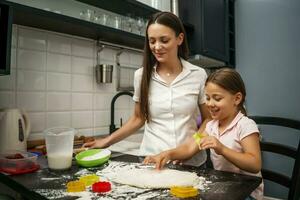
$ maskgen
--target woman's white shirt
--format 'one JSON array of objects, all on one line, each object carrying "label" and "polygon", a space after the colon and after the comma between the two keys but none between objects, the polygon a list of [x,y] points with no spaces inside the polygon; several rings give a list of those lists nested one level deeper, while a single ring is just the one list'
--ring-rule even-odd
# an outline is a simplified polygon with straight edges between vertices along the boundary
[{"label": "woman's white shirt", "polygon": [[[182,72],[175,78],[171,84],[167,84],[159,75],[156,70],[156,65],[154,68],[150,83],[149,94],[149,107],[151,118],[151,120],[148,124],[146,121],[144,128],[144,135],[142,143],[140,147],[140,154],[143,156],[156,154],[166,150],[174,148],[183,143],[190,136],[197,131],[197,118],[200,113],[199,105],[205,103],[204,85],[207,77],[205,70],[182,59],[181,60],[183,68]],[[134,78],[134,93],[133,100],[138,102],[140,98],[140,88],[143,68],[139,68],[135,73]],[[201,151],[192,158],[186,164],[197,166],[203,164],[206,160],[206,155],[205,151]]]}]

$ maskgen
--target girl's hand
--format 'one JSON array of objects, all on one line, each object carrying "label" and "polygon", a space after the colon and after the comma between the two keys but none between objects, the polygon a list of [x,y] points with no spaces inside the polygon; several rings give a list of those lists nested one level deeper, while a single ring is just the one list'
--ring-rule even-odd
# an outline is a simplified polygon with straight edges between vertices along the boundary
[{"label": "girl's hand", "polygon": [[84,143],[82,147],[85,148],[105,148],[109,146],[108,138],[107,137],[105,138],[97,139],[93,141],[85,143]]},{"label": "girl's hand", "polygon": [[155,168],[159,170],[162,169],[165,165],[167,163],[170,161],[170,156],[167,152],[163,152],[154,156],[148,156],[144,159],[143,164],[146,164],[155,163]]},{"label": "girl's hand", "polygon": [[210,148],[214,149],[215,152],[220,155],[225,147],[218,139],[213,136],[208,136],[203,138],[202,138],[200,142],[199,147],[201,149],[206,149]]}]

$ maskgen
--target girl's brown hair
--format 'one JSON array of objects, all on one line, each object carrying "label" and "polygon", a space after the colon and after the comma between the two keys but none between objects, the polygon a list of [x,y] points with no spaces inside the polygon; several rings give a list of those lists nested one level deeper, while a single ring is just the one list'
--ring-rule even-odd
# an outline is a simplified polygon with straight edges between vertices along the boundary
[{"label": "girl's brown hair", "polygon": [[246,108],[245,110],[244,104],[246,95],[246,91],[244,83],[239,73],[233,69],[229,68],[222,68],[210,74],[207,79],[205,84],[206,86],[208,82],[216,84],[221,87],[228,91],[233,95],[239,92],[243,93],[242,94],[242,99],[239,105],[238,106],[239,110],[245,115],[247,115]]},{"label": "girl's brown hair", "polygon": [[178,48],[178,57],[183,57],[181,58],[187,59],[189,54],[188,45],[186,37],[186,33],[184,27],[182,23],[178,17],[172,13],[168,12],[159,12],[152,15],[149,20],[147,25],[146,32],[144,48],[143,67],[143,71],[141,83],[140,94],[140,108],[141,114],[148,123],[151,118],[149,108],[149,101],[148,97],[149,93],[150,82],[153,70],[153,66],[156,64],[157,60],[153,55],[150,48],[149,44],[148,33],[148,27],[155,23],[160,24],[166,26],[170,28],[175,32],[176,36],[179,36],[180,32],[184,34],[184,39],[182,43]]}]

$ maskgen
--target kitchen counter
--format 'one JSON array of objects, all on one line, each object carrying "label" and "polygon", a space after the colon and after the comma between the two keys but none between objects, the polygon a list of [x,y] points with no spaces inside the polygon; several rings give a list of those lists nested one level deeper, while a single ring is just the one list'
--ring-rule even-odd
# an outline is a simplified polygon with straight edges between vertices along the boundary
[{"label": "kitchen counter", "polygon": [[143,136],[143,132],[139,132],[135,134],[134,134],[119,142],[110,146],[108,149],[115,152],[120,152],[126,154],[132,155],[139,156],[139,150],[142,140]]},{"label": "kitchen counter", "polygon": [[[86,171],[87,169],[78,167],[74,162],[70,170],[62,171],[52,171],[47,168],[46,157],[40,157],[39,162],[41,165],[41,169],[34,173],[12,176],[5,175],[0,173],[0,181],[20,194],[27,199],[33,200],[54,199],[63,199],[67,200],[72,199],[101,199],[106,197],[102,195],[97,197],[94,193],[94,197],[80,196],[71,195],[65,192],[67,182],[78,178],[78,176],[82,175],[82,171]],[[208,200],[223,199],[237,200],[244,199],[261,183],[262,178],[232,173],[219,171],[211,169],[203,169],[192,167],[171,165],[170,167],[181,170],[185,170],[197,172],[198,175],[204,177],[207,181],[211,183],[205,190],[200,191],[200,195],[196,199]],[[142,198],[145,199],[177,199],[169,195],[168,190],[148,190],[142,193],[126,193],[127,190],[123,190],[125,191],[119,195],[117,199],[140,199],[140,195],[145,193],[154,191],[160,195],[151,198]],[[144,159],[136,156],[117,153],[113,153],[111,160],[124,162],[135,163],[141,162]],[[87,171],[96,173],[108,166],[108,162],[100,167],[90,168]],[[119,187],[123,187],[120,184]]]}]

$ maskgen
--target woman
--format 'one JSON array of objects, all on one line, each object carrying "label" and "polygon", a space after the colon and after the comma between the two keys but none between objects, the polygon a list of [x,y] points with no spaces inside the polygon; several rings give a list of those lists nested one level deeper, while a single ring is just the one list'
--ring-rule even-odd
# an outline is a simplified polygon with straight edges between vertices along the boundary
[{"label": "woman", "polygon": [[[191,135],[197,131],[196,119],[200,113],[204,122],[200,128],[201,132],[204,128],[209,115],[205,105],[204,86],[207,75],[203,69],[187,62],[188,50],[187,41],[185,31],[181,21],[177,16],[169,12],[160,12],[153,15],[149,20],[146,30],[146,36],[144,52],[143,67],[137,70],[134,77],[134,94],[135,108],[133,114],[127,123],[108,137],[84,144],[85,147],[107,147],[127,137],[135,132],[144,125],[144,135],[140,150],[140,154],[144,156],[156,154],[162,151],[176,147],[180,144],[192,139]],[[206,155],[203,150],[187,164],[195,164],[199,165],[204,163],[206,159]],[[197,153],[197,147],[193,150]]]}]

